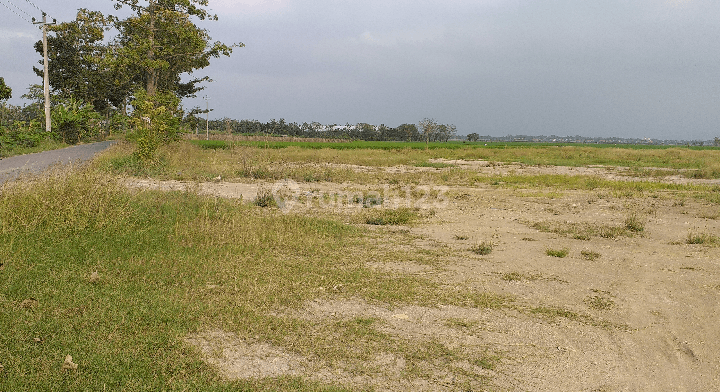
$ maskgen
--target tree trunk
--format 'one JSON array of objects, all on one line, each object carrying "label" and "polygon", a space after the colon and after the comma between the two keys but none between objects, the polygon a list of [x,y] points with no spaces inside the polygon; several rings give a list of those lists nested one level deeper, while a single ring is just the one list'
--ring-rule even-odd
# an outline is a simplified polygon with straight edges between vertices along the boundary
[{"label": "tree trunk", "polygon": [[[149,17],[150,15],[149,38],[150,45],[148,52],[148,59],[150,62],[154,61],[154,44],[155,22],[155,1],[150,0],[148,7]],[[158,72],[154,65],[150,65],[147,70],[146,90],[149,96],[155,95],[157,87]]]}]

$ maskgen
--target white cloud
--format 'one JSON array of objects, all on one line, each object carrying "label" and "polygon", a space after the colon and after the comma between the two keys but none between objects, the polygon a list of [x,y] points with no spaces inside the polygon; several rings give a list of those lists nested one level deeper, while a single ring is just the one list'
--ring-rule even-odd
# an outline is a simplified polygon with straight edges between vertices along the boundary
[{"label": "white cloud", "polygon": [[21,31],[14,31],[0,30],[0,37],[2,37],[0,41],[14,41],[20,39],[24,39],[37,40],[41,38],[41,33],[37,32],[38,33],[32,33]]}]

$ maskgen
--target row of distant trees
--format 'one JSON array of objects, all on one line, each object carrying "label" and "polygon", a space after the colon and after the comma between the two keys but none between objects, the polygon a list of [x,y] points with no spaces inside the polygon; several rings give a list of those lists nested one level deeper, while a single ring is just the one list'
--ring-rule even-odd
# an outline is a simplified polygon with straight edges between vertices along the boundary
[{"label": "row of distant trees", "polygon": [[320,138],[330,138],[373,141],[416,141],[445,142],[456,137],[456,127],[452,125],[440,124],[432,119],[424,119],[418,124],[402,124],[396,127],[390,127],[383,124],[379,126],[367,123],[348,124],[343,125],[331,124],[324,125],[318,122],[305,122],[301,124],[294,122],[287,122],[283,119],[277,120],[273,119],[264,123],[257,120],[238,120],[227,118],[216,120],[210,120],[206,125],[206,120],[195,116],[190,116],[185,121],[193,130],[207,126],[216,131],[237,134],[244,134]]}]

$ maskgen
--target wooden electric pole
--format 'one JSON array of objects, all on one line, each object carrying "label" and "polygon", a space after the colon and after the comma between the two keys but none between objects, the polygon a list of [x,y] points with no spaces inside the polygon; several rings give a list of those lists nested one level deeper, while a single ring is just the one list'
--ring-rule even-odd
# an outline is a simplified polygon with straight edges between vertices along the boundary
[{"label": "wooden electric pole", "polygon": [[206,103],[206,140],[209,140],[209,99],[206,95],[205,97]]},{"label": "wooden electric pole", "polygon": [[44,72],[44,89],[45,109],[46,129],[47,133],[51,132],[51,113],[50,106],[49,83],[48,59],[47,26],[56,24],[56,20],[54,18],[52,23],[48,23],[46,13],[42,12],[42,22],[36,22],[33,17],[33,24],[42,24],[43,38]]}]

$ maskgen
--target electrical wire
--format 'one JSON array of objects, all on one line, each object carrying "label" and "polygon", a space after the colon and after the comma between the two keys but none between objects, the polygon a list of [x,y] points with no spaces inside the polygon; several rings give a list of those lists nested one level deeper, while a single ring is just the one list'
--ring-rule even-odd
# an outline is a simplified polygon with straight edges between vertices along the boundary
[{"label": "electrical wire", "polygon": [[17,9],[29,17],[33,17],[30,14],[23,10],[19,7],[13,3],[9,0],[5,0],[12,5]]},{"label": "electrical wire", "polygon": [[35,8],[43,13],[44,13],[39,7],[29,0],[26,0],[28,3],[35,7]]},{"label": "electrical wire", "polygon": [[[3,5],[17,16],[29,23],[33,24],[34,23],[18,13],[3,2],[0,2],[0,4],[4,4]],[[10,4],[11,4],[16,8],[22,12],[29,16],[30,15],[23,11],[18,7],[12,3],[8,0],[4,0],[6,1]]]}]

